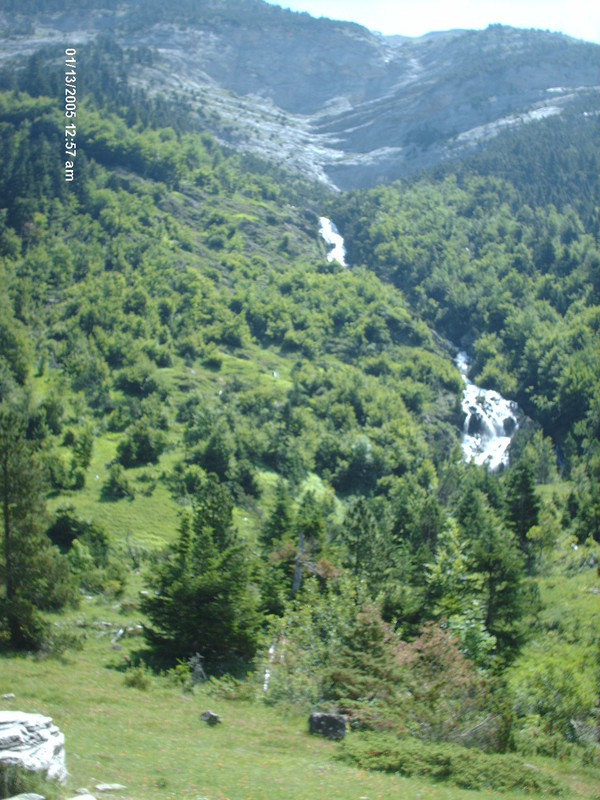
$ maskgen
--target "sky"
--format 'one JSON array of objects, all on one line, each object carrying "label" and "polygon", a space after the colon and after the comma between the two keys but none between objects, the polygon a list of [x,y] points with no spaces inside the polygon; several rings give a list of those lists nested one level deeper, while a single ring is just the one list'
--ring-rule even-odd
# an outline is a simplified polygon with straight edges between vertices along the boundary
[{"label": "sky", "polygon": [[297,11],[306,11],[313,16],[358,22],[371,30],[379,31],[387,35],[396,34],[408,36],[419,36],[429,32],[457,28],[482,29],[491,24],[498,23],[520,28],[536,28],[564,33],[575,38],[600,43],[600,3],[595,0],[278,0],[267,0],[274,4]]}]

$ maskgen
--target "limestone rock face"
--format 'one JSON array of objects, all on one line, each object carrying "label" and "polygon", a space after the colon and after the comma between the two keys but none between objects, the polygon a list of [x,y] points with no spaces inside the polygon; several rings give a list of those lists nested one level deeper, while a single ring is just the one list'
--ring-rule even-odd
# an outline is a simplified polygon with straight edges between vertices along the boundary
[{"label": "limestone rock face", "polygon": [[154,65],[134,64],[126,78],[135,85],[170,96],[174,91],[199,113],[199,125],[229,147],[256,154],[345,190],[371,186],[409,176],[452,158],[463,158],[508,127],[515,128],[541,118],[561,115],[569,126],[582,126],[583,113],[597,115],[598,45],[543,31],[523,30],[497,25],[481,31],[454,30],[417,37],[384,37],[355,24],[297,14],[259,0],[204,0],[191,11],[166,3],[150,12],[135,0],[78,9],[77,20],[41,11],[28,14],[27,22],[0,9],[0,29],[6,32],[4,64],[68,35],[72,46],[109,32],[122,48],[152,48]]},{"label": "limestone rock face", "polygon": [[38,772],[48,779],[64,782],[67,776],[65,761],[64,736],[50,718],[39,714],[32,714],[16,711],[0,711],[0,764],[19,766],[28,771]]}]

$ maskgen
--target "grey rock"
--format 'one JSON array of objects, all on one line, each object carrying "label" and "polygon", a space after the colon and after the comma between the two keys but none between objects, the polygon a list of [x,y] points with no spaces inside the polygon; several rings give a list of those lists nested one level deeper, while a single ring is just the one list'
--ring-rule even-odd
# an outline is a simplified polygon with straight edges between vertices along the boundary
[{"label": "grey rock", "polygon": [[217,714],[211,711],[206,711],[201,714],[201,719],[209,725],[214,726],[222,723],[221,717]]},{"label": "grey rock", "polygon": [[7,701],[14,700],[15,698],[15,694],[13,693],[6,693],[8,694],[3,694],[1,697],[1,699]]},{"label": "grey rock", "polygon": [[344,716],[338,714],[328,713],[312,713],[309,718],[309,732],[312,734],[317,734],[336,741],[340,741],[345,737],[346,729],[346,721]]},{"label": "grey rock", "polygon": [[17,795],[10,798],[7,800],[45,800],[45,797],[36,793],[24,793]]},{"label": "grey rock", "polygon": [[50,718],[39,714],[31,714],[18,711],[0,711],[0,764],[19,766],[27,771],[41,773],[46,779],[64,782],[67,776],[65,761],[64,736]]},{"label": "grey rock", "polygon": [[115,783],[101,783],[96,785],[96,790],[100,792],[106,792],[121,791],[126,789],[127,787],[121,784]]}]

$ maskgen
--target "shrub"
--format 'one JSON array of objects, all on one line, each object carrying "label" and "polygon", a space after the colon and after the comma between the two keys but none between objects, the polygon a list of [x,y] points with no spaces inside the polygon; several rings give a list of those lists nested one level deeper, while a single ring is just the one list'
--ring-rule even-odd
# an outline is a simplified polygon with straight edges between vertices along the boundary
[{"label": "shrub", "polygon": [[96,566],[106,565],[109,544],[106,532],[93,521],[85,520],[78,517],[72,505],[64,505],[57,509],[54,522],[47,531],[47,535],[56,546],[63,552],[68,552],[76,539],[83,543],[88,549]]},{"label": "shrub", "polygon": [[138,357],[132,364],[122,370],[115,380],[115,385],[125,393],[139,397],[146,397],[155,392],[163,393],[164,390],[155,367],[146,355]]},{"label": "shrub", "polygon": [[218,678],[211,676],[207,683],[207,691],[210,696],[217,699],[237,701],[253,701],[256,696],[256,688],[253,682],[246,680],[240,680],[229,675]]},{"label": "shrub", "polygon": [[81,631],[68,624],[61,624],[55,623],[46,627],[43,643],[41,643],[39,656],[58,658],[62,658],[67,650],[83,650],[85,636]]},{"label": "shrub", "polygon": [[133,667],[125,673],[124,682],[127,687],[136,688],[143,691],[147,691],[150,687],[150,679],[148,670],[143,665]]},{"label": "shrub", "polygon": [[205,349],[202,360],[202,362],[206,367],[217,371],[221,369],[223,362],[223,356],[218,351],[214,345],[208,345]]},{"label": "shrub", "polygon": [[[498,726],[493,718],[489,716],[489,691],[485,680],[466,657],[460,652],[458,643],[451,634],[439,625],[429,623],[423,628],[419,637],[409,645],[404,643],[399,647],[400,679],[406,693],[406,699],[402,704],[401,715],[411,733],[419,738],[437,741],[452,741],[473,731],[478,734],[477,745],[486,748],[495,747]],[[469,744],[475,743],[470,739]]]},{"label": "shrub", "polygon": [[178,659],[177,664],[168,670],[166,674],[171,681],[176,685],[181,686],[183,692],[192,692],[195,685],[205,682],[207,678],[202,664],[203,660],[202,656],[197,653],[187,660]]},{"label": "shrub", "polygon": [[515,748],[524,754],[536,754],[562,757],[575,745],[589,745],[596,741],[597,716],[596,712],[597,692],[596,671],[588,666],[589,652],[581,643],[569,643],[557,641],[554,637],[546,636],[543,654],[537,650],[523,656],[509,679],[509,689],[516,717],[512,732]]},{"label": "shrub", "polygon": [[439,781],[446,780],[464,789],[506,791],[520,790],[539,793],[546,797],[561,794],[561,787],[552,777],[514,756],[491,754],[450,744],[438,745],[426,744],[409,738],[401,739],[375,734],[364,734],[351,736],[343,743],[340,758],[360,764],[362,768],[400,773],[405,776],[422,775]]},{"label": "shrub", "polygon": [[109,471],[109,476],[102,489],[102,495],[103,499],[115,500],[125,498],[133,499],[134,493],[130,486],[121,464],[112,464]]},{"label": "shrub", "polygon": [[176,686],[181,687],[182,691],[187,693],[193,691],[193,683],[189,663],[183,660],[178,660],[177,664],[173,667],[167,670],[166,675],[169,680]]},{"label": "shrub", "polygon": [[[285,603],[281,618],[273,616],[269,621],[267,641],[272,645],[262,653],[257,665],[257,676],[261,679],[268,672],[270,677],[264,699],[267,704],[283,703],[305,709],[328,701],[334,705],[345,688],[341,679],[339,689],[335,688],[336,655],[340,648],[340,641],[351,643],[365,626],[357,625],[357,615],[367,600],[365,586],[347,578],[321,592],[317,577],[309,577],[293,600]],[[295,551],[282,547],[281,554],[284,561]],[[359,672],[363,664],[352,664],[354,673]],[[375,676],[371,684],[380,684],[379,676]],[[367,668],[371,668],[371,660],[367,658]]]},{"label": "shrub", "polygon": [[117,450],[117,458],[124,467],[133,467],[151,463],[156,463],[164,450],[166,445],[165,435],[161,432],[153,430],[143,421],[139,421],[127,431],[126,435],[119,443]]}]

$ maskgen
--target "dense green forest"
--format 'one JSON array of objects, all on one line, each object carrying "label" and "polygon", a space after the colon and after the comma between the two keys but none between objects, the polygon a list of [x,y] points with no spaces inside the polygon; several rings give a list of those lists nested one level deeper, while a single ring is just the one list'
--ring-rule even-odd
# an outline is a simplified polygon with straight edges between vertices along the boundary
[{"label": "dense green forest", "polygon": [[[64,181],[64,119],[54,96],[57,78],[38,55],[0,79],[0,480],[3,528],[0,582],[0,642],[5,650],[64,650],[78,641],[68,616],[83,594],[120,598],[141,569],[145,646],[137,660],[190,681],[199,656],[205,674],[261,686],[266,668],[271,675],[267,703],[341,710],[358,732],[346,755],[364,765],[402,771],[403,759],[454,763],[456,747],[513,754],[510,769],[518,787],[536,783],[518,758],[542,755],[597,761],[599,626],[594,608],[600,541],[600,251],[598,237],[598,118],[582,118],[565,172],[524,179],[509,136],[480,157],[411,182],[337,195],[222,148],[179,110],[177,128],[169,127],[170,105],[116,80],[110,98],[106,87],[131,59],[152,59],[151,52],[125,53],[107,39],[95,43],[98,66],[77,112],[77,152],[72,183]],[[458,346],[470,351],[472,379],[517,400],[527,417],[513,443],[510,466],[496,474],[464,462],[460,444],[462,379],[453,361]],[[560,121],[533,122],[518,141],[525,162],[541,136],[557,155],[571,134]],[[317,219],[326,210],[344,234],[351,268],[327,261]],[[544,794],[557,789],[540,774],[537,789]],[[48,614],[63,609],[64,625],[50,625]]]}]

